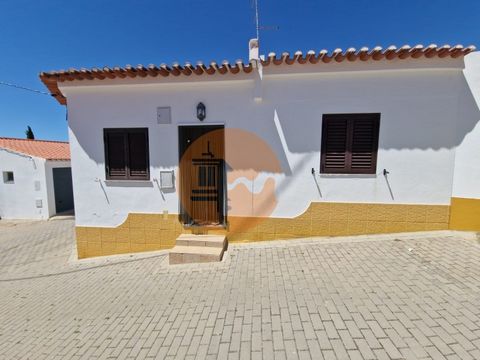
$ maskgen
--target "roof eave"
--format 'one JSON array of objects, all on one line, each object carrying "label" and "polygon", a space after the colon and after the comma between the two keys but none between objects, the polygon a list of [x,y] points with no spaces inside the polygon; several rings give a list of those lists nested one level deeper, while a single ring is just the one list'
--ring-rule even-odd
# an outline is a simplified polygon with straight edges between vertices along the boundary
[{"label": "roof eave", "polygon": [[[221,65],[213,62],[205,66],[201,61],[195,65],[188,63],[182,66],[176,63],[170,67],[164,64],[159,66],[151,65],[147,67],[140,65],[133,67],[129,65],[123,68],[117,67],[112,68],[74,69],[51,72],[41,72],[40,79],[61,105],[67,105],[67,99],[59,88],[58,82],[82,80],[100,80],[121,78],[170,77],[201,75],[251,73],[255,65],[254,60],[246,64],[239,60],[232,64],[225,60]],[[421,45],[411,47],[407,45],[397,48],[393,46],[386,48],[376,47],[372,49],[364,48],[357,50],[351,47],[345,51],[337,49],[330,53],[326,49],[319,52],[309,51],[304,55],[301,51],[296,51],[292,57],[287,51],[277,57],[275,53],[271,53],[263,60],[259,60],[264,67],[271,66],[301,64],[333,63],[363,61],[398,60],[428,58],[460,58],[476,50],[474,46],[464,47],[460,45],[452,46],[446,45],[439,47],[435,43],[425,47]]]},{"label": "roof eave", "polygon": [[67,104],[67,100],[66,98],[59,89],[58,84],[58,78],[47,73],[42,72],[39,76],[41,81],[43,82],[49,91],[52,97],[54,97],[61,105],[65,105]]}]

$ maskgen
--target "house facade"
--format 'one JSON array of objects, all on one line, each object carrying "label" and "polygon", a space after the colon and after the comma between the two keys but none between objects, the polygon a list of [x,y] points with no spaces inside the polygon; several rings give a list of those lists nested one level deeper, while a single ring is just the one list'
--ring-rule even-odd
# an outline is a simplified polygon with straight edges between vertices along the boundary
[{"label": "house facade", "polygon": [[[474,156],[480,151],[479,112],[472,85],[477,57],[473,47],[396,47],[326,52],[258,56],[258,42],[250,41],[250,62],[147,66],[60,71],[40,74],[41,79],[60,103],[67,105],[75,204],[78,257],[85,257],[170,248],[181,233],[225,233],[230,243],[316,236],[331,236],[450,229],[479,230],[480,166]],[[471,75],[464,67],[471,57]]]},{"label": "house facade", "polygon": [[0,219],[47,219],[56,214],[65,212],[73,209],[73,194],[71,176],[69,144],[65,142],[6,138],[0,138],[0,170],[2,178],[0,180]]}]

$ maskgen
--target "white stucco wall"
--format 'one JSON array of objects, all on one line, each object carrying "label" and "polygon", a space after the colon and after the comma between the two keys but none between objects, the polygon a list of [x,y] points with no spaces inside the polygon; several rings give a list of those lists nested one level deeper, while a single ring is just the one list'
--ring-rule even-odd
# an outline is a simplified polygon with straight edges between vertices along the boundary
[{"label": "white stucco wall", "polygon": [[[52,168],[57,167],[70,167],[70,161],[49,161],[41,158],[24,155],[0,148],[0,218],[7,219],[47,219],[55,214],[55,202],[53,182]],[[4,183],[3,174],[4,171],[13,171],[14,175],[14,183]],[[37,200],[41,201],[41,207],[37,207]],[[40,187],[36,188],[36,181]]]},{"label": "white stucco wall", "polygon": [[480,103],[480,53],[476,52],[467,56],[465,60],[466,66],[464,72],[465,78],[472,93],[466,98],[460,99],[459,109],[471,108],[474,103],[472,116],[475,124],[468,133],[464,135],[456,151],[455,164],[455,174],[453,188],[453,197],[480,199]]},{"label": "white stucco wall", "polygon": [[[45,176],[45,160],[39,158],[16,154],[0,148],[0,170],[1,174],[0,183],[0,217],[7,219],[45,219],[49,217],[46,185]],[[3,180],[3,171],[13,171],[14,175],[14,184],[5,184]],[[39,209],[36,205],[36,200],[42,201],[42,207]],[[35,190],[35,181],[39,181],[40,185],[39,190]]]},{"label": "white stucco wall", "polygon": [[[347,64],[344,69],[333,63],[327,72],[307,73],[308,67],[299,68],[302,73],[278,74],[279,68],[265,69],[261,87],[262,102],[254,101],[255,86],[254,75],[233,77],[225,76],[202,77],[207,82],[191,76],[191,82],[185,82],[185,77],[170,80],[149,78],[145,81],[92,82],[101,86],[85,86],[77,82],[63,84],[61,90],[68,96],[69,128],[77,225],[114,226],[120,224],[129,212],[163,212],[178,213],[178,198],[176,192],[161,193],[155,181],[142,183],[105,182],[103,127],[149,127],[151,180],[158,179],[160,169],[178,169],[178,124],[199,124],[195,116],[195,106],[200,100],[207,105],[207,118],[204,123],[225,124],[226,128],[238,128],[251,131],[268,143],[277,155],[282,168],[282,173],[259,176],[253,184],[242,181],[257,191],[269,175],[275,178],[278,204],[271,216],[293,217],[302,213],[312,201],[327,201],[425,204],[449,204],[452,190],[455,148],[476,125],[476,116],[462,72],[463,61],[447,59],[440,68],[435,60],[430,68],[423,61],[418,69],[407,60],[402,67],[390,67],[383,63],[358,65]],[[342,176],[319,175],[322,114],[346,112],[381,112],[377,174],[373,176],[350,175]],[[157,106],[172,106],[172,125],[158,125],[156,119]],[[390,172],[388,185],[382,173],[384,168]],[[316,177],[311,176],[311,168],[316,169]]]}]

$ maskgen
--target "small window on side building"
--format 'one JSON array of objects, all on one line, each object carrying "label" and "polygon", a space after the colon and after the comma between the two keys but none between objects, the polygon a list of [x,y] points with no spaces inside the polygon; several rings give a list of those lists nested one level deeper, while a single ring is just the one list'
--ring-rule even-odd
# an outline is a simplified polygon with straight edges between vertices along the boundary
[{"label": "small window on side building", "polygon": [[128,128],[124,129],[104,129],[105,157],[106,175],[106,179],[115,180],[149,180],[149,157],[148,132],[148,128]]},{"label": "small window on side building", "polygon": [[5,184],[13,184],[14,182],[14,173],[11,171],[4,171],[3,174],[3,180]]},{"label": "small window on side building", "polygon": [[320,169],[321,173],[330,174],[375,174],[377,159],[380,118],[380,113],[367,113],[363,114],[327,114],[323,115],[322,132],[321,164]]}]

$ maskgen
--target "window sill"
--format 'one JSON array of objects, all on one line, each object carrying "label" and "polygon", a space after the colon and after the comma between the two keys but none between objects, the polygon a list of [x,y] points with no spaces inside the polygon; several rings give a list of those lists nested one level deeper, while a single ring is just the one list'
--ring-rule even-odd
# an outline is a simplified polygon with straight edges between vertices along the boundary
[{"label": "window sill", "polygon": [[153,187],[153,182],[150,180],[105,180],[104,182],[107,187]]},{"label": "window sill", "polygon": [[367,179],[372,178],[377,178],[378,176],[378,174],[337,174],[331,173],[333,174],[325,173],[320,173],[319,176],[321,178],[363,178]]}]

